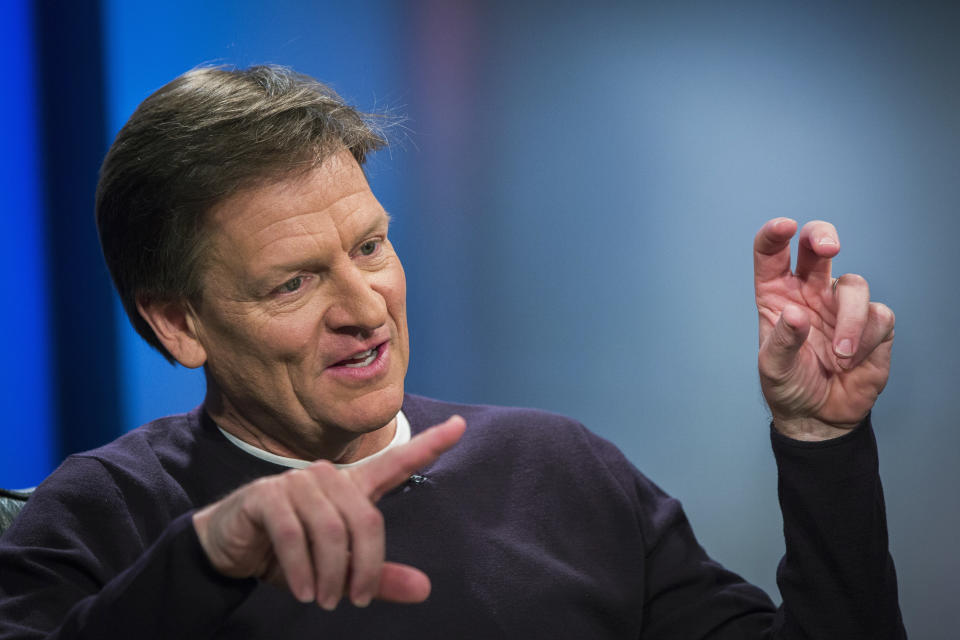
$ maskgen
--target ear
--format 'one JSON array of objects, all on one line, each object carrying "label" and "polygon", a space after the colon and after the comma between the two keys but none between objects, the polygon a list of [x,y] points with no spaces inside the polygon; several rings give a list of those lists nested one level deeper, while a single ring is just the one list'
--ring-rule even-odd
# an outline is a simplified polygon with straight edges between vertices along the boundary
[{"label": "ear", "polygon": [[199,339],[196,314],[188,302],[179,300],[175,301],[153,300],[146,298],[137,298],[137,311],[151,327],[160,342],[181,365],[188,368],[198,368],[206,362],[206,352]]}]

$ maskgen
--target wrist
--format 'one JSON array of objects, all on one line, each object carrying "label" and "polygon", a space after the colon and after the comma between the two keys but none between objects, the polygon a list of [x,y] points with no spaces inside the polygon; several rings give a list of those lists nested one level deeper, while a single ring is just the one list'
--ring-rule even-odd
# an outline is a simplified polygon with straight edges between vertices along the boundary
[{"label": "wrist", "polygon": [[777,432],[789,438],[802,441],[814,442],[828,440],[840,437],[850,432],[858,423],[847,425],[835,425],[810,417],[799,417],[789,418],[773,415],[773,425]]}]

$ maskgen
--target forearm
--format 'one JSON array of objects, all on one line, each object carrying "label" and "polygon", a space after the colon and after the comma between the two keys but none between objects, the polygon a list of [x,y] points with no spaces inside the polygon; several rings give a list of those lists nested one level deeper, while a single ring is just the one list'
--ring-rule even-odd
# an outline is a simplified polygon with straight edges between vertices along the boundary
[{"label": "forearm", "polygon": [[[92,639],[133,638],[140,640],[155,638],[209,638],[229,613],[245,599],[255,585],[255,580],[234,580],[218,575],[206,559],[196,538],[189,514],[185,514],[172,522],[160,538],[144,552],[136,562],[110,580],[97,592],[71,602],[78,590],[69,583],[71,572],[64,567],[40,567],[40,559],[6,567],[3,579],[4,602],[0,606],[4,613],[0,629],[0,638]],[[48,577],[59,581],[59,585],[51,584]],[[18,580],[21,592],[16,594]]]},{"label": "forearm", "polygon": [[883,495],[879,477],[875,437],[868,419],[853,431],[839,438],[820,442],[801,442],[787,437],[772,429],[771,436],[778,465],[780,502],[783,511],[786,551],[778,573],[778,581],[784,601],[782,613],[783,637],[897,639],[905,637],[899,610],[895,570],[889,553]]}]

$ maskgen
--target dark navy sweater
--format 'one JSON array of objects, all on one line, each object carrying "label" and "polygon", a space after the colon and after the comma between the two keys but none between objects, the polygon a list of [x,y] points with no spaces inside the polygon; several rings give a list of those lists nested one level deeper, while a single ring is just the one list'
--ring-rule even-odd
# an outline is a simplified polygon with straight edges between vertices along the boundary
[{"label": "dark navy sweater", "polygon": [[403,408],[414,434],[459,412],[469,425],[461,442],[411,481],[379,500],[387,531],[387,559],[414,565],[429,574],[434,588],[427,602],[411,606],[376,602],[361,610],[344,601],[334,613],[297,601],[285,591],[251,579],[235,580],[218,575],[207,562],[192,526],[191,513],[255,478],[287,470],[247,454],[227,441],[202,410],[154,421],[99,449],[71,457],[42,484],[0,544],[0,638],[74,638],[144,640],[151,638],[388,638],[392,639],[587,638],[697,639],[702,638],[903,638],[894,571],[888,551],[884,509],[873,434],[868,422],[840,439],[810,445],[772,434],[778,468],[787,550],[777,574],[785,604],[777,611],[767,595],[710,559],[697,543],[680,506],[635,469],[614,446],[569,419],[535,410],[453,405],[408,395]]}]

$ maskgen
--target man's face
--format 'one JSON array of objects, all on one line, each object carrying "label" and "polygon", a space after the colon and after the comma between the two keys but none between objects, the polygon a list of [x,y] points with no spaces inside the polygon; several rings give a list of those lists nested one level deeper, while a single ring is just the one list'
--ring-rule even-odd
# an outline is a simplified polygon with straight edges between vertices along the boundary
[{"label": "man's face", "polygon": [[338,457],[337,448],[389,423],[400,409],[409,352],[405,307],[405,279],[402,266],[387,237],[388,216],[370,190],[364,174],[349,152],[343,151],[304,176],[237,193],[213,208],[207,227],[211,243],[203,279],[202,300],[195,311],[196,335],[205,351],[208,380],[208,407],[225,429],[265,434],[269,449],[288,455],[309,458],[333,452]]}]

